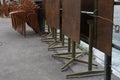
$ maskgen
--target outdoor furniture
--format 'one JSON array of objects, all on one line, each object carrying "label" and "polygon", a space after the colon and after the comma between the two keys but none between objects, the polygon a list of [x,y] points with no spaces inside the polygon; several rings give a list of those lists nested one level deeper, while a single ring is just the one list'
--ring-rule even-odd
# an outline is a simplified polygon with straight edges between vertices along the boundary
[{"label": "outdoor furniture", "polygon": [[21,3],[17,5],[15,4],[14,3],[11,7],[11,8],[10,12],[11,10],[10,14],[12,22],[12,24],[13,28],[24,36],[26,35],[26,22],[29,26],[30,27],[37,33],[40,33],[39,25],[38,21],[37,12],[38,7],[37,6],[33,1],[29,0],[23,0],[25,1],[21,1]]}]

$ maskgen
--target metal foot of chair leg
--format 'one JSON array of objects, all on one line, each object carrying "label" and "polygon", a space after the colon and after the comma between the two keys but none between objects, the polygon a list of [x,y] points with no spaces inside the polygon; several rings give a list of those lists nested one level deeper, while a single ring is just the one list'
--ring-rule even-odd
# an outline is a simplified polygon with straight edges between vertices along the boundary
[{"label": "metal foot of chair leg", "polygon": [[56,55],[52,55],[52,57],[56,58],[60,58],[70,60],[71,58],[72,57],[67,57]]},{"label": "metal foot of chair leg", "polygon": [[64,65],[63,66],[61,69],[63,70],[70,64],[74,61],[74,58],[72,58]]},{"label": "metal foot of chair leg", "polygon": [[[80,59],[75,59],[75,61],[87,64],[89,64],[87,61],[79,60]],[[99,66],[96,64],[91,64],[94,66]]]},{"label": "metal foot of chair leg", "polygon": [[93,75],[100,74],[104,74],[104,71],[100,70],[101,71],[89,71],[76,73],[73,73],[66,75],[66,78],[70,78],[78,76],[87,75]]}]

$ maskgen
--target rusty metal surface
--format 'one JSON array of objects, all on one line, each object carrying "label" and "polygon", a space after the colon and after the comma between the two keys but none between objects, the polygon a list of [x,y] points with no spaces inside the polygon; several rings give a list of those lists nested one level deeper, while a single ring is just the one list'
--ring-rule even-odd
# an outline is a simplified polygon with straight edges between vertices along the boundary
[{"label": "rusty metal surface", "polygon": [[78,43],[80,42],[80,35],[79,37],[80,33],[80,18],[81,4],[81,0],[63,0],[62,3],[63,12],[62,15],[62,30],[64,35],[66,35],[74,41]]},{"label": "rusty metal surface", "polygon": [[46,21],[49,26],[53,28],[59,28],[59,23],[60,25],[59,21],[60,23],[59,19],[60,21],[60,0],[45,0],[45,9]]},{"label": "rusty metal surface", "polygon": [[[101,17],[97,17],[97,22],[96,26],[97,25],[95,29],[94,40],[94,46],[101,51],[108,55],[111,55],[112,45],[112,36],[113,22],[112,24],[113,16],[113,0],[106,1],[104,0],[98,0],[97,5],[98,3],[98,16],[99,16]],[[89,29],[89,25],[87,23],[88,17],[86,15],[82,14],[81,17],[82,21],[81,19],[81,34],[82,34],[88,37],[89,33],[88,34]],[[94,11],[94,6],[92,5],[96,5],[95,4],[94,0],[91,0],[91,2],[87,1],[86,2],[85,4],[85,0],[82,0],[83,4],[82,2],[82,10],[87,11]],[[90,6],[91,4],[91,8]],[[85,7],[86,6],[88,7]]]}]

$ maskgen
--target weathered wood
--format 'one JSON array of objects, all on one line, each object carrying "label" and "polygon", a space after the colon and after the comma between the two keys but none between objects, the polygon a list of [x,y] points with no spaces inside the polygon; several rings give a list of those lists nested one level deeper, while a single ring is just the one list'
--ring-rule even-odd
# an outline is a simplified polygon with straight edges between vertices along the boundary
[{"label": "weathered wood", "polygon": [[46,22],[49,27],[51,27],[51,23],[52,23],[51,19],[51,15],[50,6],[51,8],[50,2],[52,1],[48,0],[44,0],[45,12]]},{"label": "weathered wood", "polygon": [[45,12],[47,25],[48,25],[53,28],[58,28],[59,30],[60,18],[60,0],[46,0],[44,1],[45,7]]},{"label": "weathered wood", "polygon": [[62,3],[62,7],[63,11],[62,16],[62,30],[64,35],[66,35],[74,41],[78,43],[80,42],[80,35],[79,37],[80,33],[80,20],[81,14],[80,16],[81,6],[81,0],[63,0]]},{"label": "weathered wood", "polygon": [[[97,20],[96,26],[94,32],[95,30],[94,35],[94,46],[101,51],[108,55],[111,55],[112,45],[112,36],[113,22],[112,24],[113,18],[113,6],[114,0],[104,1],[106,0],[98,0],[98,2],[95,2],[95,0],[90,0],[90,2],[87,0],[83,0],[82,3],[83,1],[82,6],[82,10],[85,11],[93,11],[95,10],[95,6],[96,4],[97,12],[97,18],[95,15],[93,19],[94,21],[95,16]],[[81,17],[81,34],[86,36],[89,37],[88,34],[89,36],[88,30],[89,32],[89,25],[87,23],[88,18],[89,20],[89,16],[84,14],[82,14]]]},{"label": "weathered wood", "polygon": [[97,40],[96,47],[100,50],[107,54],[107,55],[111,55],[112,45],[112,37],[113,25],[112,21],[113,23],[113,9],[114,5],[113,7],[114,0],[98,0],[98,16],[100,16],[105,18],[107,19],[97,18],[97,32],[96,30],[97,34]]},{"label": "weathered wood", "polygon": [[59,23],[60,25],[60,0],[50,0],[51,2],[51,7],[50,11],[52,11],[51,14],[52,23],[51,27],[56,28],[60,29],[58,28],[60,28]]}]

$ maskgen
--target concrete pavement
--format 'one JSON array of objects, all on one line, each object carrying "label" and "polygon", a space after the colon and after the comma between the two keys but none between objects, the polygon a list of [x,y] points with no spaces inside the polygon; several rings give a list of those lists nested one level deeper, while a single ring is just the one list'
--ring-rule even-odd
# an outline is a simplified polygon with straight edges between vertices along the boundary
[{"label": "concrete pavement", "polygon": [[[45,43],[41,42],[40,37],[39,35],[34,33],[31,29],[27,27],[27,33],[26,38],[25,38],[18,33],[12,28],[11,21],[9,18],[0,18],[0,80],[72,80],[70,79],[66,79],[66,77],[65,75],[70,73],[74,71],[75,71],[79,72],[80,70],[85,68],[86,65],[82,65],[79,69],[78,66],[73,67],[70,69],[64,72],[61,72],[61,69],[60,69],[63,64],[62,62],[51,57],[52,54],[56,54],[55,53],[54,51],[48,51],[48,45]],[[98,76],[86,77],[74,78],[72,79],[74,80],[104,80],[104,76],[102,75]],[[114,76],[112,76],[112,80],[120,80],[120,79]]]}]

